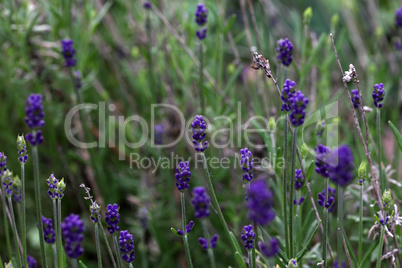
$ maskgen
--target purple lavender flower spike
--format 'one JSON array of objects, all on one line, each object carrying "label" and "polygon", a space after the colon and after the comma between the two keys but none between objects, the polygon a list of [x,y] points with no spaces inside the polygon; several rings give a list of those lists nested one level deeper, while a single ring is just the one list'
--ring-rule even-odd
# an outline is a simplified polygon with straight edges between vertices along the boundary
[{"label": "purple lavender flower spike", "polygon": [[282,104],[281,111],[285,111],[288,112],[291,110],[290,103],[290,98],[294,95],[295,91],[295,87],[296,83],[295,82],[290,80],[291,79],[286,79],[285,83],[284,83],[281,96],[282,102]]},{"label": "purple lavender flower spike", "polygon": [[327,147],[321,144],[319,144],[315,150],[316,154],[316,159],[315,163],[316,167],[315,171],[322,176],[326,178],[328,177],[330,165],[329,164],[329,160],[331,152],[330,148]]},{"label": "purple lavender flower spike", "polygon": [[95,224],[99,222],[100,215],[100,211],[101,207],[98,205],[96,201],[95,202],[94,201],[90,207],[91,214],[90,218]]},{"label": "purple lavender flower spike", "polygon": [[[146,229],[147,228],[147,224],[149,219],[148,218],[148,210],[144,207],[143,207],[139,210],[138,214],[138,218],[141,224],[142,228]],[[117,205],[116,203],[115,205]]]},{"label": "purple lavender flower spike", "polygon": [[241,167],[244,172],[243,177],[243,181],[245,180],[249,182],[253,179],[253,175],[252,170],[254,166],[253,157],[253,156],[251,152],[248,148],[245,148],[240,150],[241,157],[240,161],[240,165]]},{"label": "purple lavender flower spike", "polygon": [[209,216],[210,214],[209,206],[210,204],[210,199],[208,196],[204,187],[195,187],[193,190],[193,194],[194,196],[192,200],[192,203],[194,207],[195,213],[195,217],[200,218],[204,218]]},{"label": "purple lavender flower spike", "polygon": [[189,183],[191,178],[191,174],[190,170],[189,163],[188,161],[184,162],[180,162],[177,168],[176,167],[176,172],[175,176],[176,180],[176,186],[179,191],[182,192],[186,191],[189,187]]},{"label": "purple lavender flower spike", "polygon": [[201,26],[205,25],[207,22],[208,13],[208,9],[204,6],[206,5],[200,3],[200,4],[197,5],[197,8],[195,14],[195,20],[198,25]]},{"label": "purple lavender flower spike", "polygon": [[295,172],[295,187],[294,185],[295,190],[299,190],[303,187],[304,183],[304,178],[302,172],[302,170],[300,169],[296,169]]},{"label": "purple lavender flower spike", "polygon": [[291,122],[294,127],[297,127],[303,124],[304,122],[306,111],[305,112],[308,102],[309,102],[308,98],[304,96],[304,95],[301,91],[297,91],[289,100],[291,109],[291,112],[289,116]]},{"label": "purple lavender flower spike", "polygon": [[27,256],[27,262],[28,268],[36,268],[38,267],[37,262],[32,256]]},{"label": "purple lavender flower spike", "polygon": [[400,7],[400,8],[396,10],[395,15],[395,23],[397,27],[401,27],[402,29],[402,7]]},{"label": "purple lavender flower spike", "polygon": [[34,130],[33,133],[26,134],[26,138],[33,146],[41,144],[44,141],[41,131],[37,129],[40,128],[45,124],[44,117],[44,112],[42,102],[42,96],[39,94],[31,94],[28,98],[26,102],[26,106],[25,111],[26,114],[25,121],[27,123],[28,127]]},{"label": "purple lavender flower spike", "polygon": [[203,249],[206,250],[208,249],[208,243],[206,239],[204,238],[200,237],[199,236],[198,241]]},{"label": "purple lavender flower spike", "polygon": [[48,190],[48,194],[51,199],[56,199],[57,197],[57,187],[58,179],[54,176],[53,172],[47,180],[46,179],[49,188]]},{"label": "purple lavender flower spike", "polygon": [[281,62],[282,62],[283,65],[288,66],[292,63],[293,58],[292,57],[293,46],[291,42],[286,38],[284,39],[280,39],[277,43],[278,43],[278,47],[276,48],[277,56],[277,60]]},{"label": "purple lavender flower spike", "polygon": [[26,147],[26,143],[25,139],[23,135],[18,135],[17,140],[17,145],[18,155],[19,155],[18,159],[21,165],[24,165],[26,162],[28,157]]},{"label": "purple lavender flower spike", "polygon": [[65,39],[64,38],[61,42],[62,50],[62,54],[65,60],[65,67],[75,67],[76,63],[75,54],[75,50],[73,47],[74,43],[73,40]]},{"label": "purple lavender flower spike", "polygon": [[340,186],[345,187],[354,177],[354,160],[352,152],[349,146],[343,145],[333,151],[331,155],[330,160],[331,166],[328,174],[330,179],[335,183]]},{"label": "purple lavender flower spike", "polygon": [[84,223],[77,214],[70,214],[61,224],[62,235],[64,239],[65,243],[64,247],[67,256],[71,258],[77,258],[82,255],[84,251],[82,247],[81,243],[84,237],[83,235],[84,229]]},{"label": "purple lavender flower spike", "polygon": [[80,71],[75,71],[73,75],[74,77],[74,86],[76,90],[77,90],[81,89],[82,85],[82,75]]},{"label": "purple lavender flower spike", "polygon": [[384,87],[383,83],[379,83],[381,84],[375,84],[374,89],[372,95],[374,102],[375,107],[379,109],[382,108],[383,104],[384,103],[381,103],[384,99],[385,94]]},{"label": "purple lavender flower spike", "polygon": [[53,227],[52,219],[47,218],[43,216],[42,215],[43,228],[44,234],[44,238],[45,242],[49,244],[53,244],[55,241],[55,231]]},{"label": "purple lavender flower spike", "polygon": [[193,122],[192,121],[191,126],[193,134],[192,136],[193,140],[193,144],[197,152],[203,152],[209,145],[210,144],[206,141],[205,140],[202,144],[203,139],[206,137],[206,130],[207,126],[203,116],[199,115],[196,115]]},{"label": "purple lavender flower spike", "polygon": [[243,231],[241,235],[241,239],[244,241],[245,245],[245,249],[247,250],[251,250],[253,247],[253,245],[256,233],[253,231],[253,225],[247,225],[243,227]]},{"label": "purple lavender flower spike", "polygon": [[107,224],[107,229],[109,232],[109,233],[113,235],[116,232],[120,230],[120,228],[118,225],[120,217],[119,210],[119,205],[117,204],[108,204],[106,208],[105,216],[105,220]]},{"label": "purple lavender flower spike", "polygon": [[218,234],[214,234],[210,241],[210,245],[212,249],[216,248],[217,242],[219,238],[219,235]]},{"label": "purple lavender flower spike", "polygon": [[186,233],[190,233],[192,229],[194,226],[194,222],[192,221],[191,220],[187,226],[186,224]]},{"label": "purple lavender flower spike", "polygon": [[18,176],[16,174],[13,179],[13,201],[19,203],[17,202],[21,202],[22,198],[21,180],[20,180]]},{"label": "purple lavender flower spike", "polygon": [[161,124],[154,126],[154,137],[155,145],[162,145],[163,142],[164,128],[162,124]]},{"label": "purple lavender flower spike", "polygon": [[351,90],[351,99],[353,103],[353,105],[355,109],[359,108],[360,103],[359,92],[357,89],[353,89],[355,90]]},{"label": "purple lavender flower spike", "polygon": [[273,196],[271,192],[268,188],[266,182],[263,180],[258,180],[252,183],[247,191],[248,201],[247,205],[248,207],[248,214],[249,218],[257,224],[265,225],[273,220],[275,216],[275,212],[272,210],[273,202]]},{"label": "purple lavender flower spike", "polygon": [[402,42],[396,41],[394,43],[396,50],[402,50]]},{"label": "purple lavender flower spike", "polygon": [[2,183],[4,187],[5,194],[7,197],[11,197],[12,196],[13,188],[13,183],[14,183],[12,174],[13,173],[9,170],[7,168],[5,172],[3,172]]},{"label": "purple lavender flower spike", "polygon": [[259,247],[262,253],[267,257],[272,257],[276,255],[279,251],[279,243],[277,239],[276,238],[272,238],[271,240],[265,243],[261,242],[259,243]]},{"label": "purple lavender flower spike", "polygon": [[129,263],[133,262],[135,258],[134,254],[134,244],[133,235],[131,234],[126,230],[120,232],[119,242],[120,248],[121,253],[123,253],[122,256],[123,260]]},{"label": "purple lavender flower spike", "polygon": [[196,35],[199,40],[202,40],[206,38],[207,34],[207,30],[208,29],[204,28],[200,30],[198,30],[196,31]]},{"label": "purple lavender flower spike", "polygon": [[145,1],[143,5],[144,8],[150,10],[152,7],[152,5],[150,1]]},{"label": "purple lavender flower spike", "polygon": [[332,212],[335,208],[335,199],[336,189],[328,186],[328,196],[327,203],[325,203],[325,188],[322,192],[318,193],[318,205],[323,206],[328,209],[328,212]]},{"label": "purple lavender flower spike", "polygon": [[7,169],[6,166],[6,162],[7,158],[5,154],[1,152],[0,153],[0,178]]}]

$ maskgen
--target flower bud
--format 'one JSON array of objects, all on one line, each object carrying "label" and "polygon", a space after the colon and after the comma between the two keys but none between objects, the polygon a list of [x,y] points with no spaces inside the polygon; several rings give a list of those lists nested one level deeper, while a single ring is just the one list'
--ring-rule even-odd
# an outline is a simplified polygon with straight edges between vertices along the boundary
[{"label": "flower bud", "polygon": [[311,7],[309,7],[304,11],[303,16],[303,23],[306,25],[308,25],[310,22],[313,15],[313,12]]},{"label": "flower bud", "polygon": [[269,127],[269,132],[274,132],[276,128],[276,123],[274,117],[270,117],[268,125]]},{"label": "flower bud", "polygon": [[304,142],[303,145],[301,147],[300,152],[302,159],[306,159],[309,153],[308,148],[308,147]]},{"label": "flower bud", "polygon": [[367,162],[363,161],[360,165],[358,171],[359,180],[359,184],[363,184],[365,181],[367,177],[367,170],[366,172],[367,166]]},{"label": "flower bud", "polygon": [[390,206],[391,201],[392,203],[392,199],[391,192],[390,191],[384,190],[384,191],[382,198],[383,208],[385,211],[389,211],[388,210]]}]

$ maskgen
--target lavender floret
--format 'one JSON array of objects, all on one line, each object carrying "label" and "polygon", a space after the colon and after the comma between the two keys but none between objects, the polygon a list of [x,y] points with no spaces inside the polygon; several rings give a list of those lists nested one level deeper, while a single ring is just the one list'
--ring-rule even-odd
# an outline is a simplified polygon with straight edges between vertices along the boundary
[{"label": "lavender floret", "polygon": [[355,90],[351,90],[351,99],[353,103],[353,105],[355,109],[359,108],[360,103],[359,92],[357,89],[353,89]]},{"label": "lavender floret", "polygon": [[302,170],[300,169],[296,169],[295,172],[295,187],[294,185],[295,190],[299,190],[303,187],[304,183],[304,178],[302,172]]},{"label": "lavender floret", "polygon": [[273,196],[271,192],[268,188],[266,182],[263,180],[258,180],[252,183],[247,191],[248,200],[247,204],[248,208],[248,214],[249,218],[257,224],[264,225],[272,221],[275,217],[275,213],[272,208],[274,203]]},{"label": "lavender floret", "polygon": [[200,218],[204,218],[209,216],[210,214],[209,206],[210,204],[210,200],[208,196],[204,187],[195,187],[193,190],[193,194],[194,196],[192,200],[192,203],[194,207],[195,213],[195,217]]},{"label": "lavender floret", "polygon": [[327,147],[321,144],[319,144],[315,150],[316,154],[316,159],[315,163],[316,167],[315,171],[322,176],[326,178],[328,178],[330,165],[329,164],[329,160],[331,152],[330,148]]},{"label": "lavender floret", "polygon": [[27,123],[28,127],[34,130],[33,133],[26,134],[26,138],[33,146],[38,145],[42,143],[44,139],[43,140],[42,132],[37,128],[41,128],[45,123],[44,119],[44,111],[42,103],[42,96],[39,94],[31,94],[28,98],[26,102],[26,106],[25,111],[26,114],[25,121]]},{"label": "lavender floret", "polygon": [[76,63],[75,54],[75,50],[73,47],[74,43],[73,40],[65,39],[64,38],[61,42],[62,50],[62,54],[65,60],[65,67],[75,67]]},{"label": "lavender floret", "polygon": [[55,231],[53,227],[52,219],[42,216],[43,227],[44,237],[45,242],[49,244],[53,244],[55,241]]},{"label": "lavender floret", "polygon": [[109,233],[113,235],[116,232],[120,230],[120,228],[118,225],[120,218],[119,209],[119,205],[117,204],[109,204],[106,206],[105,219],[105,220],[107,224],[107,229],[109,232]]},{"label": "lavender floret", "polygon": [[247,225],[243,227],[243,231],[241,235],[241,239],[244,241],[246,250],[249,250],[253,248],[254,247],[253,245],[256,233],[253,231],[253,225]]},{"label": "lavender floret", "polygon": [[123,260],[129,263],[133,262],[135,258],[134,245],[133,235],[131,234],[126,230],[120,232],[119,242],[120,248],[121,253],[123,253],[122,256]]},{"label": "lavender floret", "polygon": [[292,59],[293,44],[288,40],[290,39],[286,38],[278,41],[278,47],[276,48],[277,56],[277,60],[281,62],[282,62],[283,65],[288,66],[292,63],[293,57]]},{"label": "lavender floret", "polygon": [[180,162],[177,168],[176,167],[176,172],[175,176],[176,180],[176,186],[179,191],[182,192],[186,191],[189,187],[189,183],[191,178],[191,175],[189,163],[188,161],[184,162]]},{"label": "lavender floret", "polygon": [[241,157],[240,161],[240,165],[242,169],[244,172],[243,177],[243,181],[245,180],[249,182],[253,179],[253,174],[252,170],[254,166],[253,157],[252,153],[251,152],[248,148],[245,148],[240,150]]},{"label": "lavender floret", "polygon": [[67,256],[71,258],[77,258],[82,255],[84,251],[81,243],[84,237],[83,235],[84,229],[84,223],[77,214],[70,214],[61,224],[62,235],[64,239],[65,243],[64,247]]},{"label": "lavender floret", "polygon": [[296,127],[302,125],[304,122],[306,111],[305,112],[307,105],[309,102],[308,98],[304,96],[304,94],[300,91],[298,91],[289,99],[290,103],[291,111],[289,117],[292,124],[292,125]]},{"label": "lavender floret", "polygon": [[284,83],[281,96],[282,102],[282,104],[281,111],[285,111],[288,112],[291,110],[290,103],[290,98],[294,95],[295,91],[295,87],[296,83],[295,82],[290,80],[291,79],[286,79],[285,83]]},{"label": "lavender floret", "polygon": [[375,84],[374,89],[372,95],[375,107],[379,109],[383,107],[383,103],[380,103],[384,100],[385,92],[383,83],[379,83],[381,84]]},{"label": "lavender floret", "polygon": [[206,136],[206,130],[207,126],[203,116],[199,115],[196,115],[193,122],[191,123],[191,127],[193,134],[192,136],[193,140],[193,144],[195,148],[196,151],[201,152],[205,151],[205,150],[209,145],[210,144],[206,141],[203,142],[203,140]]},{"label": "lavender floret", "polygon": [[271,238],[271,240],[267,242],[264,243],[262,242],[259,243],[259,247],[262,253],[267,257],[272,257],[276,255],[279,251],[279,241],[275,238]]},{"label": "lavender floret", "polygon": [[320,193],[318,193],[318,204],[321,206],[323,206],[328,209],[328,212],[330,212],[334,211],[335,207],[335,199],[336,189],[328,186],[328,198],[326,204],[325,201],[325,189]]},{"label": "lavender floret", "polygon": [[208,9],[204,6],[206,5],[200,3],[200,4],[197,5],[197,8],[195,14],[195,20],[198,25],[201,26],[205,25],[207,22],[208,13]]},{"label": "lavender floret", "polygon": [[218,234],[214,234],[210,241],[210,245],[212,249],[216,248],[217,243],[219,236]]},{"label": "lavender floret", "polygon": [[332,181],[340,186],[344,187],[351,182],[354,177],[354,160],[352,152],[349,146],[343,145],[334,150],[335,151],[331,154],[330,161],[331,166],[328,175]]},{"label": "lavender floret", "polygon": [[204,238],[200,237],[199,236],[198,241],[203,249],[206,250],[208,249],[208,243],[206,239]]},{"label": "lavender floret", "polygon": [[402,29],[402,7],[400,7],[400,8],[396,10],[395,15],[395,23],[397,27],[401,27]]}]

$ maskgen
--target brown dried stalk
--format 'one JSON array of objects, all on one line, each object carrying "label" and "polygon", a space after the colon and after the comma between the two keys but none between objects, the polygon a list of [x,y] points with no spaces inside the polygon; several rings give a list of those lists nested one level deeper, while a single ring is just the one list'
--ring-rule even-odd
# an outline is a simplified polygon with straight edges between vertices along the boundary
[{"label": "brown dried stalk", "polygon": [[[352,112],[355,126],[359,135],[360,140],[363,146],[365,153],[370,169],[372,176],[373,190],[374,188],[375,193],[374,197],[376,197],[380,209],[383,210],[382,206],[381,205],[381,192],[379,186],[378,179],[375,175],[371,159],[370,152],[368,149],[364,140],[357,116],[353,105],[348,87],[346,81],[343,81],[344,88],[346,92],[347,96]],[[334,41],[332,33],[331,32],[330,36],[335,55],[341,74],[341,78],[342,77],[344,76],[343,71],[338,55],[334,42]]]}]

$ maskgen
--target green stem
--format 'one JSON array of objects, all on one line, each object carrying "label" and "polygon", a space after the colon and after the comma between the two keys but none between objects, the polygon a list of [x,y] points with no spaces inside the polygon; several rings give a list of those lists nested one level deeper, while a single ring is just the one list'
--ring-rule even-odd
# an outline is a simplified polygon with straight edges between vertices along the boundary
[{"label": "green stem", "polygon": [[227,238],[231,243],[233,251],[234,253],[236,250],[236,246],[232,240],[231,238],[229,229],[226,222],[219,205],[213,186],[207,164],[206,158],[204,153],[200,153],[202,157],[203,161],[204,170],[206,177],[208,186],[211,193],[212,199],[212,204],[215,208],[218,213],[218,216],[221,223],[225,231]]},{"label": "green stem", "polygon": [[200,61],[199,70],[199,96],[200,100],[201,110],[202,115],[205,115],[205,108],[204,99],[203,80],[203,48],[202,41],[200,41],[199,48],[199,63]]},{"label": "green stem", "polygon": [[15,219],[13,206],[11,197],[12,196],[8,197],[8,201],[10,210],[11,221],[15,248],[17,256],[17,261],[18,267],[20,267],[22,262],[21,257],[20,251],[18,245],[18,236],[17,227]]},{"label": "green stem", "polygon": [[25,168],[24,164],[21,164],[21,174],[22,194],[22,214],[21,212],[22,218],[22,237],[23,255],[23,259],[24,267],[28,267],[27,260],[27,252],[26,233],[26,207],[25,188]]},{"label": "green stem", "polygon": [[[342,186],[338,186],[338,216],[339,229],[342,230],[343,230],[343,221],[344,213],[343,215],[344,205],[344,201],[343,203],[344,195],[344,189]],[[337,241],[337,245],[338,263],[341,263],[343,260],[343,249],[344,251],[343,244],[343,235],[341,231],[340,234],[338,237]]]},{"label": "green stem", "polygon": [[99,237],[99,223],[96,223],[95,226],[95,233],[96,247],[97,253],[98,267],[101,268],[102,268],[102,264],[101,251]]},{"label": "green stem", "polygon": [[252,268],[254,264],[252,253],[252,251],[250,250],[248,250],[248,255],[249,263],[249,267]]},{"label": "green stem", "polygon": [[58,261],[61,257],[61,253],[59,250],[58,244],[59,242],[58,229],[57,212],[57,206],[56,199],[52,199],[53,209],[53,216],[54,226],[53,224],[56,234],[56,246],[55,263],[55,267],[57,268],[58,266]]},{"label": "green stem", "polygon": [[328,210],[325,206],[328,200],[328,178],[325,178],[325,186],[324,190],[325,196],[325,200],[323,210],[323,224],[324,230],[323,234],[322,253],[322,257],[324,261],[324,268],[328,267],[326,258],[327,254],[327,243],[328,223]]},{"label": "green stem", "polygon": [[258,227],[256,222],[254,220],[254,226],[253,226],[255,234],[255,238],[253,243],[252,256],[253,266],[251,267],[256,268],[257,259],[256,258],[256,243],[258,240]]},{"label": "green stem", "polygon": [[[54,258],[54,261],[55,267],[58,267],[58,263],[57,250],[57,244],[53,244],[52,247],[53,254]],[[57,236],[56,237],[57,239]]]},{"label": "green stem", "polygon": [[[146,229],[143,229],[142,236],[141,234],[141,238],[142,250],[141,248],[142,262],[143,268],[148,268],[147,255],[147,248],[145,243],[145,239]],[[121,268],[120,266],[119,268]]]},{"label": "green stem", "polygon": [[34,172],[35,194],[35,198],[37,217],[37,221],[39,224],[39,233],[40,249],[42,264],[42,266],[47,268],[48,267],[45,249],[44,239],[44,235],[42,217],[41,193],[41,192],[39,176],[39,167],[38,154],[38,150],[37,146],[33,146],[32,150],[33,166]]},{"label": "green stem", "polygon": [[2,196],[3,214],[4,224],[6,237],[6,241],[9,258],[9,260],[12,260],[12,253],[10,237],[8,228],[7,213],[7,208],[5,195],[5,191],[3,183],[1,181]]},{"label": "green stem", "polygon": [[359,235],[358,254],[358,258],[359,264],[361,264],[362,256],[362,245],[363,227],[363,184],[361,184],[360,187],[360,198],[359,217]]},{"label": "green stem", "polygon": [[113,235],[113,241],[115,249],[117,261],[117,264],[119,268],[123,268],[122,267],[121,257],[118,244],[117,239],[117,233],[116,233],[114,234]]},{"label": "green stem", "polygon": [[131,262],[129,265],[129,268],[133,268],[133,264]]},{"label": "green stem", "polygon": [[385,226],[382,226],[381,231],[380,239],[379,244],[379,248],[377,261],[376,268],[380,268],[381,266],[381,262],[383,247],[384,238],[385,230]]},{"label": "green stem", "polygon": [[297,134],[297,128],[296,126],[293,130],[292,145],[292,150],[291,171],[291,176],[289,180],[290,193],[289,208],[290,206],[289,213],[289,230],[290,252],[290,256],[288,257],[295,257],[294,246],[293,224],[294,216],[294,206],[293,202],[294,196],[294,182],[295,174],[296,156]]},{"label": "green stem", "polygon": [[63,259],[62,254],[62,245],[61,226],[61,199],[57,199],[57,219],[56,232],[57,237],[56,241],[57,245],[57,250],[59,265],[60,268],[64,267]]},{"label": "green stem", "polygon": [[71,267],[73,268],[77,268],[77,259],[73,258],[75,259],[71,259]]},{"label": "green stem", "polygon": [[377,159],[378,165],[378,169],[380,181],[381,191],[383,192],[387,187],[387,182],[384,176],[381,165],[382,160],[381,159],[381,124],[380,109],[377,109],[376,118],[377,139],[378,149],[378,156],[377,154],[378,160]]},{"label": "green stem", "polygon": [[210,260],[211,266],[213,268],[215,268],[216,267],[214,255],[213,250],[211,247],[210,242],[210,236],[208,230],[207,223],[206,219],[203,219],[202,222],[202,224],[204,235],[207,241],[208,247],[208,255]]},{"label": "green stem", "polygon": [[184,192],[180,192],[181,200],[182,221],[182,225],[183,231],[185,234],[183,237],[183,242],[184,244],[187,261],[190,268],[193,267],[190,251],[190,249],[187,236],[186,227],[186,218],[185,199]]},{"label": "green stem", "polygon": [[288,150],[287,146],[288,136],[288,115],[289,114],[285,113],[284,124],[284,159],[283,166],[284,164],[283,195],[282,194],[283,201],[282,199],[283,205],[283,210],[284,214],[283,215],[284,222],[285,236],[286,252],[287,256],[290,256],[290,250],[289,231],[287,205],[287,192],[288,188],[287,159],[288,154],[287,150]]}]

